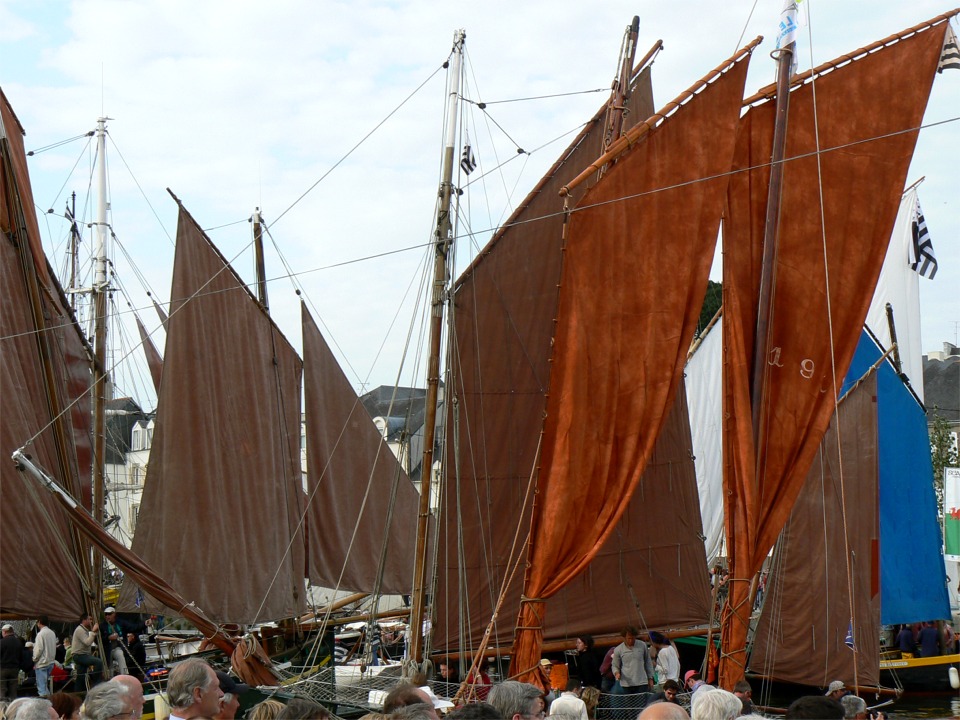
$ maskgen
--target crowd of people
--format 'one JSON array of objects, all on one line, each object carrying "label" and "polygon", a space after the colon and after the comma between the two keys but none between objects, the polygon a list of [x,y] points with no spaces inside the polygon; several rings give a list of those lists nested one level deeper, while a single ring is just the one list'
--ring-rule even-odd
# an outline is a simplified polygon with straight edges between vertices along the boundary
[{"label": "crowd of people", "polygon": [[[510,680],[494,683],[483,662],[467,674],[466,695],[457,704],[436,694],[454,694],[459,687],[457,666],[449,661],[440,662],[438,677],[432,681],[423,676],[400,682],[384,696],[382,710],[365,715],[363,720],[471,720],[484,718],[510,720],[593,720],[604,707],[619,709],[619,718],[631,707],[637,720],[732,720],[757,718],[749,682],[741,681],[730,692],[714,687],[692,668],[681,675],[680,659],[671,641],[661,633],[649,632],[649,647],[634,626],[623,630],[623,642],[611,648],[602,658],[589,634],[577,638],[575,654],[569,658],[566,675],[554,671],[552,662],[545,657],[538,667],[546,692],[536,685]],[[117,618],[112,608],[108,608],[101,624],[84,615],[66,645],[79,672],[97,675],[81,705],[77,695],[53,691],[52,669],[61,663],[58,639],[45,618],[40,618],[30,647],[14,636],[11,625],[3,625],[3,670],[7,669],[6,659],[15,660],[18,674],[28,653],[36,680],[38,698],[16,698],[4,674],[4,696],[0,702],[0,720],[139,720],[144,703],[142,679],[128,670],[144,664],[119,655],[127,629]],[[169,673],[166,690],[172,720],[235,720],[248,686],[197,658],[176,664]],[[864,701],[849,691],[842,681],[834,681],[824,695],[802,697],[788,708],[786,718],[843,718],[883,720],[882,713],[870,713]],[[245,717],[254,720],[326,720],[332,716],[322,705],[303,698],[288,701],[266,700],[248,710]],[[103,663],[91,653],[94,642],[100,642],[114,669],[113,679],[105,679]]]},{"label": "crowd of people", "polygon": [[[97,622],[88,614],[82,615],[73,631],[57,636],[46,616],[39,616],[31,637],[19,637],[11,624],[4,624],[0,633],[0,700],[12,700],[17,698],[21,684],[36,685],[36,694],[43,699],[54,693],[54,688],[68,686],[72,689],[83,689],[93,686],[115,674],[143,678],[146,664],[146,649],[140,637],[152,627],[154,620],[120,619],[114,607],[106,607],[102,621]],[[102,649],[104,661],[96,648]]]}]

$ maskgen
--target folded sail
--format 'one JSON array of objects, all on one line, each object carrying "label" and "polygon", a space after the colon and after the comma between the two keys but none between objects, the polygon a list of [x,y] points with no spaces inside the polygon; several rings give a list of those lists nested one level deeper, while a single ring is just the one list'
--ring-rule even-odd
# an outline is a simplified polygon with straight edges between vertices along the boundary
[{"label": "folded sail", "polygon": [[764,607],[754,637],[750,669],[761,676],[809,686],[824,687],[838,677],[852,685],[855,677],[861,687],[879,686],[879,626],[880,618],[879,571],[877,377],[872,373],[842,401],[817,453],[776,549],[766,587]]},{"label": "folded sail", "polygon": [[325,587],[367,592],[408,594],[412,585],[418,494],[361,403],[306,308],[302,305],[307,466],[307,501],[308,575],[312,581]]},{"label": "folded sail", "polygon": [[[293,616],[304,612],[304,546],[300,526],[303,498],[299,457],[301,360],[236,273],[181,204],[164,364],[151,456],[132,550],[166,581],[217,622],[250,623]],[[120,602],[126,607],[134,607],[134,589],[127,581]]]},{"label": "folded sail", "polygon": [[714,77],[671,115],[639,139],[580,201],[570,218],[564,260],[536,505],[533,510],[526,579],[511,667],[515,674],[537,666],[542,638],[543,599],[551,597],[589,564],[614,530],[640,480],[680,383],[683,366],[702,306],[724,202],[749,55],[743,51],[715,71]]},{"label": "folded sail", "polygon": [[[750,387],[775,108],[770,100],[751,108],[742,120],[729,194],[729,220],[724,225],[724,481],[727,506],[726,534],[732,581],[724,624],[725,661],[721,669],[721,684],[728,688],[742,676],[751,582],[790,514],[830,420],[839,385],[850,364],[886,250],[939,56],[946,24],[942,17],[938,22],[903,34],[907,36],[883,45],[816,76],[815,84],[807,83],[791,91],[780,213],[779,238],[766,359],[766,397],[751,398]],[[759,442],[754,441],[751,402],[761,403]]]},{"label": "folded sail", "polygon": [[[0,232],[0,286],[5,296],[0,304],[0,390],[4,414],[0,427],[0,503],[7,511],[0,527],[0,611],[34,618],[41,613],[60,620],[75,620],[84,609],[80,575],[90,566],[84,549],[54,499],[20,474],[10,460],[11,454],[35,436],[24,451],[39,465],[55,475],[74,497],[86,497],[89,506],[90,449],[89,418],[82,415],[90,407],[83,397],[91,382],[90,365],[80,333],[69,312],[42,250],[22,141],[22,130],[4,94],[0,90]],[[80,397],[75,413],[65,408]],[[36,309],[31,298],[41,303]],[[44,372],[46,356],[49,373]]]}]

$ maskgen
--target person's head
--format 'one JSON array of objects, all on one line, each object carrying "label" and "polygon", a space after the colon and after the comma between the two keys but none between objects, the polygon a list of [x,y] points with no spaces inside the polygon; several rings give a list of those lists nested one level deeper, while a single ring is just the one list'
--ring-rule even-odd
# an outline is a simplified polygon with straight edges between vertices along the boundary
[{"label": "person's head", "polygon": [[690,720],[690,716],[680,705],[667,702],[658,702],[648,706],[639,715],[637,720]]},{"label": "person's head", "polygon": [[579,652],[583,652],[592,649],[594,645],[594,640],[592,636],[588,634],[582,634],[577,637],[575,643],[576,650]]},{"label": "person's head", "polygon": [[440,662],[439,667],[439,673],[441,678],[446,682],[455,682],[458,675],[456,666],[451,660],[445,660]]},{"label": "person's head", "polygon": [[92,616],[88,614],[80,615],[79,624],[89,631],[93,625],[93,620]]},{"label": "person's head", "polygon": [[667,700],[672,703],[676,702],[677,695],[679,694],[681,689],[679,683],[671,679],[667,679],[662,686],[662,690]]},{"label": "person's head", "polygon": [[142,683],[136,678],[129,675],[117,675],[110,681],[121,685],[125,690],[125,695],[128,701],[129,708],[132,713],[132,718],[136,720],[141,717],[143,707],[145,703]]},{"label": "person's head", "polygon": [[721,689],[699,690],[693,697],[691,708],[691,720],[735,720],[742,712],[742,703],[738,697],[732,693]]},{"label": "person's head", "polygon": [[14,634],[14,629],[12,625],[8,624],[4,624],[2,627],[2,637],[6,637]]},{"label": "person's head", "polygon": [[569,677],[565,685],[564,692],[571,692],[575,693],[579,696],[581,692],[582,688],[579,679],[574,677]]},{"label": "person's head", "polygon": [[129,631],[126,635],[126,641],[128,646],[133,644],[139,642],[139,636],[135,633]]},{"label": "person's head", "polygon": [[423,704],[429,704],[432,708],[432,702],[430,698],[423,690],[409,682],[400,682],[385,696],[383,708],[385,713],[389,714],[399,708],[410,705]]},{"label": "person's head", "polygon": [[626,626],[621,633],[624,638],[624,644],[631,648],[635,643],[636,639],[639,635],[639,632],[637,628],[633,626]]},{"label": "person's head", "polygon": [[854,719],[865,720],[869,715],[866,703],[862,698],[852,694],[848,694],[841,698],[840,702],[844,710],[844,717]]},{"label": "person's head", "polygon": [[69,693],[61,692],[57,692],[50,695],[49,699],[60,720],[79,720],[81,701],[79,697]]},{"label": "person's head", "polygon": [[220,720],[233,720],[240,705],[240,695],[249,690],[249,686],[236,680],[225,672],[220,671],[216,671],[219,687],[224,696],[220,700],[220,709],[216,716]]},{"label": "person's head", "polygon": [[330,712],[320,704],[310,700],[299,698],[294,698],[287,703],[277,716],[277,720],[330,720],[331,716]]},{"label": "person's head", "polygon": [[[19,720],[57,720],[57,714],[49,700],[40,698],[25,698],[22,703],[17,704],[15,715]],[[8,709],[8,715],[10,710],[17,701],[14,701]]]},{"label": "person's head", "polygon": [[649,637],[651,644],[658,648],[662,648],[669,645],[669,641],[666,636],[661,633],[657,631],[652,631],[649,633]]},{"label": "person's head", "polygon": [[495,707],[488,703],[483,702],[477,703],[469,703],[453,710],[446,715],[446,720],[499,720],[500,716]]},{"label": "person's head", "polygon": [[543,717],[543,703],[540,689],[533,685],[514,681],[506,681],[492,687],[488,697],[489,703],[494,706],[504,720],[535,720]]},{"label": "person's head", "polygon": [[204,660],[195,658],[180,663],[173,667],[168,678],[167,693],[171,707],[177,711],[177,715],[184,718],[197,717],[211,718],[218,712],[222,695],[216,673]]},{"label": "person's head", "polygon": [[540,662],[540,668],[549,679],[552,669],[552,662],[546,658],[542,658]]},{"label": "person's head", "polygon": [[804,696],[793,702],[788,708],[785,716],[786,720],[801,719],[826,720],[842,720],[844,716],[843,706],[835,699],[825,696]]},{"label": "person's head", "polygon": [[261,702],[250,709],[246,716],[247,720],[275,720],[284,707],[283,703],[277,700],[269,699]]},{"label": "person's head", "polygon": [[438,720],[438,716],[435,709],[430,705],[425,703],[419,703],[399,708],[389,715],[390,720]]},{"label": "person's head", "polygon": [[116,618],[116,611],[114,607],[108,607],[104,609],[104,616],[105,620],[109,623],[115,622]]},{"label": "person's head", "polygon": [[835,680],[830,683],[824,696],[837,700],[838,700],[848,693],[844,683],[838,680]]},{"label": "person's head", "polygon": [[687,690],[692,690],[696,683],[700,681],[701,678],[699,673],[695,670],[690,670],[685,673],[684,678],[684,684]]},{"label": "person's head", "polygon": [[41,627],[45,627],[49,625],[49,620],[47,615],[41,615],[37,620],[37,625]]},{"label": "person's head", "polygon": [[742,699],[749,699],[752,695],[752,688],[748,681],[742,680],[735,684],[733,693]]},{"label": "person's head", "polygon": [[600,689],[593,687],[585,687],[581,693],[581,699],[586,706],[588,718],[594,717],[595,711],[599,704],[600,698]]},{"label": "person's head", "polygon": [[81,711],[81,719],[86,720],[107,720],[133,717],[127,694],[127,690],[122,684],[111,681],[97,685],[87,693]]}]

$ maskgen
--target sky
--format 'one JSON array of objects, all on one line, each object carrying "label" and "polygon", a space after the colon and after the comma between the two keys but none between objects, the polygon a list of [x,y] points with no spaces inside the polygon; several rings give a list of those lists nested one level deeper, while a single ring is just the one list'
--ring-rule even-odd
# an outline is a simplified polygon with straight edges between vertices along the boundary
[{"label": "sky", "polygon": [[[655,105],[664,105],[758,34],[767,37],[752,59],[748,93],[772,81],[774,65],[769,56],[782,2],[637,0],[594,3],[386,0],[248,2],[244,0],[0,0],[0,81],[27,133],[25,147],[36,150],[88,133],[102,115],[109,116],[107,153],[115,266],[118,279],[115,358],[138,357],[132,309],[136,309],[162,349],[163,335],[147,294],[168,301],[177,212],[169,187],[248,281],[254,276],[249,217],[259,206],[270,229],[267,257],[271,314],[292,343],[300,348],[299,296],[305,299],[358,392],[384,384],[423,385],[424,368],[414,360],[424,342],[421,322],[425,259],[435,220],[443,135],[446,62],[456,28],[466,29],[465,126],[480,164],[460,202],[470,211],[459,227],[453,274],[457,275],[608,96],[625,28],[635,14],[640,17],[638,58],[660,38],[665,44],[652,69]],[[936,280],[921,280],[923,350],[937,350],[958,336],[960,271],[960,71],[937,76],[907,183],[925,178],[919,193],[940,266]],[[800,70],[820,63],[949,10],[939,2],[848,1],[809,3],[809,19],[799,41]],[[45,244],[56,266],[63,266],[67,225],[61,214],[70,192],[76,192],[79,217],[93,218],[92,145],[83,138],[34,154],[29,166]],[[149,410],[156,402],[141,363],[117,372],[118,392],[134,396]]]}]

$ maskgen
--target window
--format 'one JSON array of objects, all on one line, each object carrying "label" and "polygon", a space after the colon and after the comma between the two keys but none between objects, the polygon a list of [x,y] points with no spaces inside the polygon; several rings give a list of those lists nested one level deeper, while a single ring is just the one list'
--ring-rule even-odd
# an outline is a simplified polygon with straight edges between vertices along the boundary
[{"label": "window", "polygon": [[133,504],[130,508],[129,524],[129,528],[131,532],[135,532],[138,519],[139,511],[139,504]]}]

